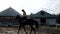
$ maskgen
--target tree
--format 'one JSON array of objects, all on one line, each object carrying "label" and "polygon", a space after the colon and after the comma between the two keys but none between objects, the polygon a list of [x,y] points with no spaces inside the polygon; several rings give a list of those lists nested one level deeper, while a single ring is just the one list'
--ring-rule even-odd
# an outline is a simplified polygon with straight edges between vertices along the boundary
[{"label": "tree", "polygon": [[57,24],[58,22],[60,25],[60,13],[56,15],[57,19],[56,17]]}]

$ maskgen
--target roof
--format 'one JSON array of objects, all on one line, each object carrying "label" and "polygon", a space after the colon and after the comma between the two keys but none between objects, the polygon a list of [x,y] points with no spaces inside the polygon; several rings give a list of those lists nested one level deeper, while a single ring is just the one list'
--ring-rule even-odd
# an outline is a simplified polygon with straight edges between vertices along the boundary
[{"label": "roof", "polygon": [[54,18],[55,16],[51,14],[49,14],[49,13],[42,10],[40,11],[39,12],[35,14],[31,14],[30,17],[35,18],[39,18],[37,17],[42,18]]},{"label": "roof", "polygon": [[6,9],[1,12],[0,11],[0,16],[15,16],[19,15],[22,16],[22,15],[12,8],[10,7]]}]

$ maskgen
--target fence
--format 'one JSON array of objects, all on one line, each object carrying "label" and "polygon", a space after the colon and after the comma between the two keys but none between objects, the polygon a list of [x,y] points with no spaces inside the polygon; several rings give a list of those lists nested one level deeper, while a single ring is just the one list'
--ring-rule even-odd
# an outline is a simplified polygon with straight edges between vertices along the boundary
[{"label": "fence", "polygon": [[56,28],[60,27],[60,24],[56,24]]}]

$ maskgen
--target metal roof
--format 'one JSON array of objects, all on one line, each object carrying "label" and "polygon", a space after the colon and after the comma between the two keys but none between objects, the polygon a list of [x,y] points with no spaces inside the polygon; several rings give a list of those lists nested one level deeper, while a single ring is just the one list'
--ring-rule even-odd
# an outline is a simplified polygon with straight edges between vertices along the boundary
[{"label": "metal roof", "polygon": [[49,12],[46,12],[42,10],[40,11],[39,12],[35,14],[31,14],[30,17],[37,18],[53,18],[57,17],[53,15],[48,13]]},{"label": "metal roof", "polygon": [[6,9],[1,12],[0,11],[0,16],[15,16],[19,15],[22,16],[22,15],[12,8],[10,7]]}]

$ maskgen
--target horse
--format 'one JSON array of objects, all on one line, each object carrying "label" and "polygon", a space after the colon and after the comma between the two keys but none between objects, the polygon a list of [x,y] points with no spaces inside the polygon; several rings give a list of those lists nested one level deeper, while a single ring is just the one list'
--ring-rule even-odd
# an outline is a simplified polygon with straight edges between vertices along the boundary
[{"label": "horse", "polygon": [[[30,34],[31,34],[32,31],[34,31],[34,34],[36,34],[35,28],[38,29],[38,22],[32,19],[28,19],[25,17],[20,17],[18,14],[16,17],[17,21],[18,19],[19,24],[19,28],[17,34],[19,34],[20,29],[22,26],[26,34],[28,34],[25,29],[25,26],[28,25],[32,28],[31,29]],[[32,26],[36,25],[35,26],[35,27]]]}]

